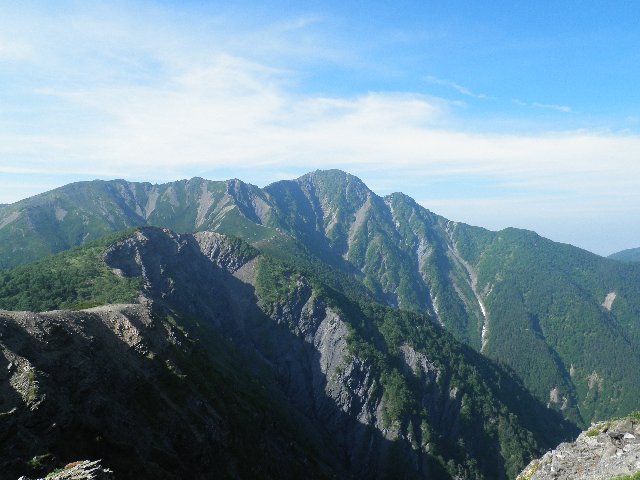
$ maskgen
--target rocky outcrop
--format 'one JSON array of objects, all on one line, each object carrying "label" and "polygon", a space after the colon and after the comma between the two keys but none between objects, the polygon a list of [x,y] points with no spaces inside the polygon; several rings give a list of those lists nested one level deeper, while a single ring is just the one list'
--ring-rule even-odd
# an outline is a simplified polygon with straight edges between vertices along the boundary
[{"label": "rocky outcrop", "polygon": [[554,450],[547,453],[540,459],[533,460],[517,478],[517,480],[609,480],[621,476],[633,474],[640,472],[640,415],[635,415],[621,420],[593,423],[590,429],[580,434],[576,441],[572,443],[562,443]]},{"label": "rocky outcrop", "polygon": [[[118,479],[139,479],[214,478],[212,470],[227,478],[300,478],[302,472],[313,477],[325,477],[321,451],[332,452],[330,447],[317,447],[317,438],[302,436],[305,421],[295,412],[264,408],[274,401],[275,385],[265,377],[256,377],[249,373],[227,342],[208,331],[142,299],[140,305],[111,305],[78,312],[60,311],[41,313],[0,311],[0,469],[3,478],[46,473],[45,466],[57,467],[81,456],[102,458]],[[208,338],[205,347],[195,338]],[[328,471],[341,471],[337,465]]]},{"label": "rocky outcrop", "polygon": [[249,261],[257,256],[259,252],[246,244],[242,244],[238,239],[233,239],[215,232],[207,231],[195,233],[193,236],[201,252],[212,262],[233,274]]},{"label": "rocky outcrop", "polygon": [[[175,365],[177,360],[170,352],[174,344],[168,325],[154,318],[145,305],[124,305],[97,308],[82,312],[57,311],[40,314],[16,312],[0,312],[0,348],[4,365],[2,369],[10,377],[8,382],[19,395],[12,394],[3,381],[0,444],[4,472],[18,472],[27,467],[25,458],[36,458],[43,455],[54,456],[59,461],[72,460],[66,456],[82,453],[93,456],[98,452],[114,467],[127,468],[137,462],[137,469],[132,469],[132,476],[146,468],[165,479],[170,469],[159,466],[160,460],[153,457],[161,453],[167,459],[178,460],[186,451],[184,440],[193,434],[220,446],[220,436],[226,428],[210,405],[199,413],[203,428],[195,430],[183,422],[184,416],[197,411],[188,405],[177,406],[173,393],[159,390],[167,365]],[[174,439],[163,438],[157,433],[166,429],[174,432]],[[162,415],[149,419],[147,415],[157,410],[163,411]],[[190,458],[209,463],[201,453]],[[193,392],[193,400],[205,403],[203,397]],[[128,434],[132,429],[136,431],[134,438]]]},{"label": "rocky outcrop", "polygon": [[[43,479],[37,479],[40,480],[114,480],[115,478],[112,471],[107,468],[103,468],[99,460],[93,461],[86,460],[69,463],[64,468],[56,470],[50,473]],[[23,476],[17,480],[31,480],[24,476]]]}]

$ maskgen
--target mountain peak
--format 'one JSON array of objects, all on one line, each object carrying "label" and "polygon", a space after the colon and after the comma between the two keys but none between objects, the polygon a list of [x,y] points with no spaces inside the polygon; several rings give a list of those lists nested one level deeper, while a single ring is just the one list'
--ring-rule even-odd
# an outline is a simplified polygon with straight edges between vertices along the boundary
[{"label": "mountain peak", "polygon": [[298,185],[305,190],[311,188],[316,191],[317,197],[323,197],[339,203],[345,202],[358,204],[366,200],[366,198],[375,194],[360,178],[338,169],[333,169],[329,170],[317,170],[304,175],[295,180]]},{"label": "mountain peak", "polygon": [[327,170],[317,170],[308,173],[295,180],[299,183],[310,182],[317,184],[320,184],[329,182],[338,185],[345,185],[347,184],[356,186],[370,191],[366,184],[358,177],[339,169],[329,169]]},{"label": "mountain peak", "polygon": [[306,177],[329,178],[356,178],[359,182],[360,179],[349,173],[340,169],[316,169],[315,171],[309,172],[305,174],[297,179],[301,179]]}]

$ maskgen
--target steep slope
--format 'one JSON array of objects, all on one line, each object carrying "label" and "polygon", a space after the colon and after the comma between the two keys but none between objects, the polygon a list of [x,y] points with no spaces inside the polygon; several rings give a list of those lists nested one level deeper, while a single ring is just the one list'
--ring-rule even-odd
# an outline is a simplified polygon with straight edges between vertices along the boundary
[{"label": "steep slope", "polygon": [[[336,454],[331,443],[314,434],[315,426],[289,406],[272,373],[253,352],[241,351],[212,324],[232,324],[240,319],[227,309],[237,304],[237,287],[234,296],[220,294],[203,302],[207,314],[204,324],[185,313],[175,312],[161,301],[142,296],[138,305],[111,305],[78,312],[62,311],[39,313],[0,311],[0,343],[3,355],[0,431],[2,475],[33,473],[83,457],[101,458],[117,472],[117,478],[212,478],[220,475],[231,478],[287,478],[344,476],[342,464],[333,460]],[[256,252],[233,241],[214,236],[214,241],[203,242],[217,262],[232,269],[236,262],[246,262]],[[99,247],[101,259],[107,242],[95,243],[41,262],[38,270],[47,280],[47,272],[56,270],[61,263],[84,265]],[[230,285],[231,274],[207,261],[204,267],[182,264],[191,279],[196,271],[212,271],[207,286],[212,291],[233,290],[240,282]],[[130,295],[143,285],[148,293],[154,291],[149,283],[131,282],[110,272],[111,276]],[[94,275],[88,269],[71,272],[82,278],[68,287],[72,299]],[[142,264],[141,281],[156,273],[161,264]],[[86,293],[89,304],[102,299],[99,288]],[[37,306],[49,292],[32,292],[30,301]],[[135,265],[136,259],[119,256],[122,268]],[[50,301],[69,302],[66,298],[51,296]],[[148,251],[155,251],[163,245],[148,245]]]},{"label": "steep slope", "polygon": [[267,376],[259,378],[248,374],[248,360],[218,335],[208,334],[206,344],[186,330],[187,325],[169,316],[152,312],[149,305],[115,305],[78,312],[60,311],[37,314],[25,312],[0,312],[1,345],[3,356],[0,431],[2,473],[12,479],[46,466],[57,467],[78,458],[102,458],[116,473],[116,478],[212,478],[213,470],[229,477],[298,478],[302,476],[324,477],[337,470],[321,466],[323,456],[332,452],[329,444],[314,445],[314,437],[303,431],[305,422],[279,403]]},{"label": "steep slope", "polygon": [[[357,178],[337,170],[312,172],[295,180],[277,182],[262,189],[235,180],[216,182],[195,179],[156,186],[119,181],[75,184],[0,209],[0,264],[10,265],[33,258],[126,225],[152,224],[186,232],[209,229],[238,236],[273,257],[296,265],[299,269],[321,277],[324,283],[357,299],[381,302],[391,307],[428,315],[473,349],[512,367],[538,399],[583,426],[592,420],[625,414],[637,407],[634,399],[640,395],[640,354],[636,351],[640,336],[640,267],[607,260],[571,246],[554,243],[526,231],[511,229],[496,232],[453,222],[431,212],[399,192],[380,198]],[[52,237],[33,220],[39,215],[57,227]],[[32,239],[66,238],[35,248]],[[64,223],[75,217],[86,217],[88,221]],[[56,208],[71,212],[64,216]]]},{"label": "steep slope", "polygon": [[[272,236],[276,233],[257,225],[259,218],[253,211],[260,211],[261,192],[257,188],[235,180],[213,182],[198,178],[160,185],[127,182],[123,180],[78,182],[24,200],[0,209],[0,269],[33,261],[47,254],[54,253],[85,243],[108,233],[131,227],[150,225],[162,226],[181,232],[215,229],[230,234],[239,233],[252,240]],[[235,198],[242,200],[250,199],[251,211]]]},{"label": "steep slope", "polygon": [[[247,479],[264,461],[266,476],[296,477],[300,461],[309,466],[307,477],[328,472],[343,477],[345,471],[358,478],[450,478],[513,478],[529,459],[573,432],[572,427],[537,401],[508,373],[457,341],[426,317],[374,304],[355,302],[292,266],[263,255],[240,241],[209,232],[179,236],[167,230],[144,229],[116,242],[104,252],[104,260],[117,276],[142,278],[141,305],[102,307],[80,312],[54,312],[41,315],[4,312],[0,341],[6,358],[14,365],[2,391],[14,403],[0,421],[30,440],[0,450],[11,458],[26,458],[49,451],[64,460],[94,453],[110,467],[119,466],[113,444],[118,445],[124,420],[131,429],[149,415],[154,419],[145,431],[163,445],[157,446],[145,436],[123,442],[125,464],[134,455],[161,472],[189,472],[206,477],[206,468],[216,468],[223,454],[238,460],[229,475]],[[164,442],[162,432],[192,429],[191,421],[198,421],[197,434],[189,436],[191,452],[182,454],[179,432]],[[76,445],[74,431],[100,431],[102,450],[91,440]],[[96,419],[107,407],[96,408],[109,400],[109,391],[117,392],[102,422]],[[257,439],[247,452],[235,449],[254,433]],[[81,413],[74,428],[69,425],[71,408]],[[134,396],[138,384],[144,386],[144,404]],[[208,446],[213,440],[218,457],[207,458]],[[37,436],[53,422],[59,425],[48,435]],[[61,365],[77,365],[78,370],[59,371]],[[127,414],[116,420],[109,415],[122,409]],[[259,423],[250,412],[254,409],[264,417]],[[302,425],[308,438],[301,439],[297,425]],[[284,421],[279,412],[288,412],[291,421]],[[185,423],[173,426],[174,418]]]},{"label": "steep slope", "polygon": [[[213,271],[201,274],[189,266],[201,264],[196,258],[201,254],[221,265],[215,234],[205,232],[190,236],[159,235],[157,230],[145,230],[142,235],[152,240],[132,239],[116,247],[105,256],[108,263],[126,274],[142,273],[147,280],[145,288],[154,298],[161,298],[175,311],[186,311],[199,318],[219,318],[216,308],[231,313],[232,322],[218,326],[238,342],[247,341],[264,355],[274,367],[286,394],[300,410],[323,426],[344,456],[343,461],[357,477],[372,477],[389,470],[406,475],[435,475],[445,465],[450,474],[459,470],[467,475],[484,474],[488,478],[502,478],[505,472],[515,475],[515,466],[540,445],[554,443],[544,434],[565,435],[572,430],[566,425],[558,430],[559,418],[534,401],[521,386],[470,350],[463,347],[424,317],[366,304],[360,305],[333,291],[309,275],[267,257],[259,257],[239,267],[242,262],[231,266],[236,275],[255,285],[260,311],[256,311],[246,299],[236,307],[228,301],[242,291],[242,286],[211,289]],[[539,420],[555,430],[540,429]],[[128,262],[134,257],[141,270]],[[124,266],[115,260],[122,257],[126,260]]]},{"label": "steep slope", "polygon": [[264,189],[275,203],[266,221],[295,238],[310,249],[315,256],[354,275],[363,282],[379,301],[405,309],[432,314],[459,339],[480,351],[513,367],[537,397],[583,425],[594,419],[627,413],[635,408],[640,389],[640,357],[636,347],[640,339],[640,270],[635,266],[623,266],[573,247],[548,241],[531,232],[513,229],[494,232],[449,221],[430,212],[403,194],[393,194],[381,199],[356,178],[339,171],[310,173],[294,181],[278,182]]},{"label": "steep slope", "polygon": [[588,424],[592,419],[603,418],[627,413],[637,408],[640,378],[638,371],[640,360],[638,349],[640,321],[640,269],[632,265],[621,265],[573,247],[554,243],[531,232],[512,229],[481,237],[470,228],[460,228],[456,236],[461,251],[478,272],[478,286],[487,293],[485,302],[490,322],[486,352],[489,356],[509,363],[540,398],[547,397],[547,401]]},{"label": "steep slope", "polygon": [[608,257],[609,258],[615,260],[627,262],[640,262],[640,247],[638,248],[627,249],[613,254]]},{"label": "steep slope", "polygon": [[415,260],[404,244],[403,239],[384,200],[373,193],[357,178],[339,171],[327,171],[305,175],[298,180],[278,182],[264,189],[276,203],[269,219],[269,223],[288,233],[326,262],[340,266],[341,261],[346,269],[354,269],[361,277],[362,282],[380,299],[392,306],[432,313],[431,302],[428,291],[416,269]]},{"label": "steep slope", "polygon": [[[279,182],[266,188],[272,198],[284,199],[271,212],[279,218],[277,226],[308,245],[316,246],[313,253],[327,261],[339,255],[358,271],[360,278],[379,300],[400,308],[431,313],[459,339],[488,355],[513,367],[538,398],[583,425],[594,419],[627,413],[636,408],[640,387],[640,357],[636,347],[640,339],[640,270],[634,266],[623,266],[573,247],[548,241],[533,233],[514,229],[494,232],[449,221],[430,212],[403,194],[393,194],[383,199],[372,193],[358,179],[338,171],[310,173],[293,182]],[[291,223],[290,219],[304,218],[305,222]]]}]

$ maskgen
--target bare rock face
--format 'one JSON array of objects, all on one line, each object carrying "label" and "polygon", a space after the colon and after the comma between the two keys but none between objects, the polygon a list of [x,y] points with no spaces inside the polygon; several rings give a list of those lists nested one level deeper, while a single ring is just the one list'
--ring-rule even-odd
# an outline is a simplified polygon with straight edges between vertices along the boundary
[{"label": "bare rock face", "polygon": [[594,423],[590,429],[580,434],[576,441],[572,443],[562,443],[554,450],[547,453],[540,459],[533,460],[517,478],[517,480],[609,480],[617,477],[640,472],[640,416],[635,415],[625,419],[613,421]]},{"label": "bare rock face", "polygon": [[[57,311],[42,313],[0,311],[0,357],[4,377],[0,394],[0,467],[4,473],[24,471],[25,459],[50,456],[69,462],[78,452],[90,457],[98,455],[108,459],[111,466],[127,469],[137,464],[128,479],[147,470],[156,473],[158,478],[171,478],[169,472],[190,467],[180,464],[186,460],[211,463],[213,451],[191,450],[190,436],[194,444],[206,441],[225,450],[223,439],[227,427],[211,404],[187,382],[179,382],[180,357],[193,350],[183,334],[153,316],[146,305],[112,305],[79,312]],[[199,427],[185,424],[183,418],[189,415],[199,415]],[[174,392],[161,387],[174,381]],[[163,431],[174,432],[164,439],[157,434]],[[178,399],[187,397],[191,401],[178,403]]]},{"label": "bare rock face", "polygon": [[254,291],[255,277],[246,271],[254,268],[256,252],[240,248],[228,237],[210,232],[182,235],[159,229],[142,229],[132,237],[115,245],[105,253],[105,263],[126,275],[141,274],[144,280],[143,293],[171,310],[183,311],[209,322],[239,345],[257,352],[273,371],[278,384],[293,407],[316,425],[316,429],[328,435],[335,448],[335,459],[339,464],[348,465],[348,472],[359,478],[374,478],[382,472],[391,441],[397,439],[397,432],[384,425],[381,413],[382,400],[381,387],[370,363],[349,350],[347,342],[348,328],[340,313],[325,304],[304,277],[299,278],[289,295],[270,305],[261,305]]},{"label": "bare rock face", "polygon": [[[93,461],[86,460],[69,463],[63,469],[52,472],[47,475],[46,480],[110,480],[115,480],[113,473],[110,469],[102,467],[99,460]],[[29,480],[28,478],[23,476],[17,480]],[[41,480],[45,479],[37,479]]]},{"label": "bare rock face", "polygon": [[236,272],[240,268],[257,255],[257,251],[248,247],[240,252],[234,243],[226,236],[215,232],[207,231],[194,233],[193,237],[197,243],[201,251],[210,261],[232,273]]},{"label": "bare rock face", "polygon": [[[228,271],[204,264],[194,275],[197,282],[175,287],[157,272],[169,266],[159,251],[154,251],[156,263],[149,261],[143,244],[122,244],[137,249],[139,268],[147,273],[146,293],[158,294],[156,301],[143,295],[135,305],[109,305],[76,312],[56,311],[41,313],[0,311],[0,478],[41,475],[76,458],[102,458],[118,479],[241,478],[326,478],[332,472],[341,475],[339,463],[328,468],[324,459],[333,449],[316,447],[322,441],[302,434],[303,429],[315,430],[302,415],[291,408],[268,375],[252,375],[251,370],[265,368],[264,363],[240,356],[215,327],[216,323],[230,332],[238,331],[238,325],[231,322],[237,309],[247,308],[246,319],[259,308],[240,305],[247,298]],[[203,300],[194,306],[202,315],[192,322],[172,310],[171,305],[184,305],[191,297],[186,296],[192,285],[197,295],[198,275],[208,275],[208,293],[236,288],[236,297],[219,306],[221,294],[211,296],[212,307]],[[195,254],[197,247],[169,237],[162,249],[181,248]],[[36,459],[48,458],[46,465],[36,466]],[[281,401],[281,409],[265,407]],[[85,477],[61,475],[60,480]],[[199,321],[209,321],[209,326],[199,326]],[[206,346],[199,340],[206,335]],[[154,280],[166,281],[158,286]]]}]

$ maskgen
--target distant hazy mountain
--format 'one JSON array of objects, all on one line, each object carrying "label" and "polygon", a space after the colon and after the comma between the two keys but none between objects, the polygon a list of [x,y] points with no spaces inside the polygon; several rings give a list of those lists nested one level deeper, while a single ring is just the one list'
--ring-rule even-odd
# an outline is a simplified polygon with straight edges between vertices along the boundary
[{"label": "distant hazy mountain", "polygon": [[609,256],[608,258],[620,261],[631,262],[640,262],[640,247],[636,248],[628,249],[617,252]]},{"label": "distant hazy mountain", "polygon": [[0,436],[0,467],[11,478],[31,472],[47,462],[55,466],[80,458],[99,458],[121,478],[479,478],[514,478],[529,460],[577,431],[557,413],[535,399],[511,373],[456,340],[426,315],[406,312],[349,297],[325,284],[321,277],[260,252],[241,241],[211,232],[178,235],[158,228],[147,228],[92,243],[0,274],[0,306],[14,310],[76,308],[104,303],[138,301],[135,305],[109,305],[81,311],[56,311],[40,314],[0,311],[0,346],[3,352],[0,427],[13,434]]},{"label": "distant hazy mountain", "polygon": [[636,408],[640,392],[640,322],[640,266],[617,263],[569,245],[555,243],[528,231],[511,229],[495,232],[454,222],[432,213],[401,192],[379,198],[357,178],[337,170],[312,172],[295,180],[277,182],[262,189],[236,180],[213,182],[197,178],[160,185],[119,181],[78,182],[13,204],[0,211],[0,266],[16,265],[77,245],[110,232],[132,226],[155,225],[182,232],[211,230],[237,236],[275,258],[292,262],[352,297],[380,302],[391,307],[429,315],[455,336],[478,351],[513,368],[538,399],[583,426],[595,419],[624,414]]}]

